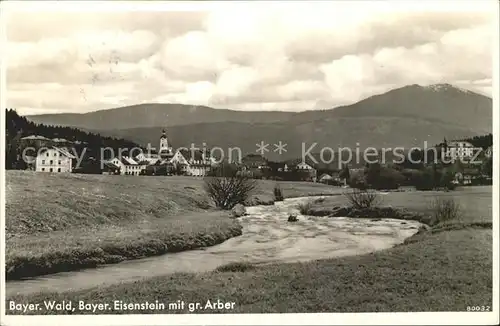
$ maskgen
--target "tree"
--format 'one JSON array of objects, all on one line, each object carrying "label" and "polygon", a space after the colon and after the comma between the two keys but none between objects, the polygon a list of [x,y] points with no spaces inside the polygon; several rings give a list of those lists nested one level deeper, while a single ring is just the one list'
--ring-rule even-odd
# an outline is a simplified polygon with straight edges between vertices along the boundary
[{"label": "tree", "polygon": [[435,188],[434,176],[434,172],[432,168],[427,168],[423,171],[419,171],[419,172],[414,174],[414,186],[415,186],[417,190],[425,191],[427,190],[431,190]]},{"label": "tree", "polygon": [[481,166],[481,172],[485,175],[491,178],[493,174],[493,157],[489,157],[483,161],[483,163]]},{"label": "tree", "polygon": [[347,164],[345,164],[339,174],[339,178],[347,180],[351,179],[350,178],[350,173],[349,168]]},{"label": "tree", "polygon": [[381,165],[378,163],[374,163],[372,164],[367,164],[366,168],[365,169],[365,178],[368,185],[375,185],[377,182],[381,172]]},{"label": "tree", "polygon": [[245,177],[232,176],[234,177],[206,177],[204,186],[207,193],[217,207],[226,210],[231,209],[238,204],[242,204],[247,200],[249,196],[255,189],[258,181]]}]

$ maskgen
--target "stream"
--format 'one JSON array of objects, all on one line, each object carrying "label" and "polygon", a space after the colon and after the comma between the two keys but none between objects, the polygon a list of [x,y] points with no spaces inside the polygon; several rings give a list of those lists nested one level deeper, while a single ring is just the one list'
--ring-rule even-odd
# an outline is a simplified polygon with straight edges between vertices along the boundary
[{"label": "stream", "polygon": [[[364,254],[393,247],[417,232],[420,225],[417,221],[404,221],[392,219],[381,219],[381,220],[303,216],[298,211],[297,204],[319,197],[305,197],[288,199],[271,206],[261,206],[247,207],[247,215],[239,218],[243,228],[243,234],[218,245],[201,249],[168,254],[83,270],[46,275],[19,281],[7,281],[6,286],[6,295],[29,294],[41,291],[57,291],[77,290],[100,286],[106,286],[123,282],[130,282],[146,278],[181,272],[206,272],[231,262],[248,262],[256,264],[281,263],[288,263]],[[298,222],[287,222],[290,213],[297,214]]]}]

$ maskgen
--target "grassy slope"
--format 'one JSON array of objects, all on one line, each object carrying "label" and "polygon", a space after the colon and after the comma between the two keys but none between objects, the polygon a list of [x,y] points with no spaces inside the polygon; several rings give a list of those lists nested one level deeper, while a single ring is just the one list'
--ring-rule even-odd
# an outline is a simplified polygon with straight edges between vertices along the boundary
[{"label": "grassy slope", "polygon": [[[213,245],[242,233],[240,225],[225,213],[214,210],[204,192],[202,179],[183,177],[149,177],[89,175],[65,175],[45,174],[22,171],[8,171],[6,181],[7,186],[6,197],[6,261],[8,278],[15,278],[39,275],[137,258]],[[295,196],[333,192],[334,188],[308,183],[283,183],[284,195]],[[261,201],[272,201],[273,182],[261,181],[255,195]]]},{"label": "grassy slope", "polygon": [[[169,302],[179,299],[189,302],[205,302],[209,300],[235,301],[235,310],[225,311],[229,313],[240,312],[352,312],[403,311],[464,311],[468,305],[492,306],[492,234],[490,229],[463,228],[456,230],[423,233],[404,244],[388,250],[361,256],[292,264],[281,264],[264,266],[242,272],[213,272],[202,274],[177,274],[133,283],[66,293],[41,293],[34,296],[18,296],[6,299],[22,303],[41,303],[45,300],[82,300],[93,303],[120,300],[128,302],[159,301]],[[468,205],[462,221],[457,222],[477,221],[479,215],[485,222],[488,205]],[[403,195],[417,207],[427,207],[425,197],[417,192]],[[482,192],[481,188],[471,189],[471,192],[491,205],[491,193]],[[130,311],[108,311],[105,313],[130,313]],[[155,311],[159,313],[171,313],[188,311]],[[152,313],[152,311],[133,311],[137,313]],[[474,198],[469,192],[464,195]],[[217,311],[195,311],[199,313]],[[39,313],[51,313],[46,310]]]}]

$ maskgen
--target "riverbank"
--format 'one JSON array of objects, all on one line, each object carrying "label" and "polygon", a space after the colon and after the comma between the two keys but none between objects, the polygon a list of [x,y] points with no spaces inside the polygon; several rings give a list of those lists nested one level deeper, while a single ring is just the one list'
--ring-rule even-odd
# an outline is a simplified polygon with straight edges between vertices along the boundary
[{"label": "riverbank", "polygon": [[[203,191],[203,179],[184,177],[148,177],[34,173],[26,171],[6,171],[6,274],[7,280],[70,271],[129,260],[216,245],[232,237],[241,235],[241,227],[237,220],[229,219],[227,212],[216,211]],[[281,186],[286,197],[320,194],[334,194],[337,189],[325,185],[302,182],[282,182]],[[271,181],[260,181],[258,188],[251,200],[259,203],[272,202],[272,191],[275,183]]]},{"label": "riverbank", "polygon": [[[244,313],[327,312],[400,312],[423,311],[465,311],[470,305],[492,306],[492,234],[490,229],[465,229],[426,234],[418,241],[371,254],[303,263],[267,265],[241,268],[242,272],[215,272],[192,274],[178,274],[118,285],[64,293],[46,292],[28,296],[14,296],[5,298],[7,302],[12,301],[19,303],[40,303],[49,300],[74,302],[74,306],[80,301],[92,303],[112,303],[116,299],[126,303],[151,302],[157,301],[168,303],[181,299],[185,302],[230,301],[235,302],[234,310],[197,310],[196,313]],[[100,314],[157,313],[188,313],[187,309],[169,310],[113,310],[95,312]],[[42,314],[66,313],[89,314],[92,311],[59,312],[44,310],[35,313]],[[239,270],[234,265],[230,270]]]},{"label": "riverbank", "polygon": [[[462,218],[443,225],[436,225],[428,232],[422,232],[408,239],[404,243],[393,248],[369,254],[301,263],[276,264],[257,266],[244,263],[232,263],[230,267],[219,267],[217,271],[202,273],[180,273],[104,287],[100,286],[85,290],[60,292],[46,291],[37,294],[8,296],[7,302],[11,300],[21,303],[41,303],[47,300],[66,300],[76,303],[80,300],[95,303],[112,303],[114,299],[129,302],[159,301],[167,303],[181,299],[187,302],[204,302],[217,299],[235,302],[234,310],[226,311],[198,310],[197,313],[225,312],[230,313],[303,312],[378,312],[401,311],[464,311],[471,305],[492,306],[492,266],[491,191],[477,188],[474,192],[438,193],[443,196],[460,196],[463,209]],[[411,208],[427,207],[427,196],[437,195],[426,193],[419,196],[410,195],[404,200]],[[188,311],[180,309],[165,311],[136,310],[120,311],[102,311],[97,313],[187,313]],[[395,205],[402,202],[403,198],[386,195],[383,202]],[[340,200],[341,195],[323,200]],[[62,313],[51,311],[39,311],[43,314]],[[83,311],[75,311],[74,313],[90,313]]]}]

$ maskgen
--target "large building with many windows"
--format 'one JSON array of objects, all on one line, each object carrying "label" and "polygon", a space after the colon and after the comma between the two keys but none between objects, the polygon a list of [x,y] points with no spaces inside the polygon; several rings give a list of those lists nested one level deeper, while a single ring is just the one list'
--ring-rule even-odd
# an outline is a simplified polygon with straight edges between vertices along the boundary
[{"label": "large building with many windows", "polygon": [[76,160],[76,156],[72,155],[66,148],[52,147],[41,149],[36,158],[35,168],[37,172],[71,173],[74,166],[74,161]]}]

